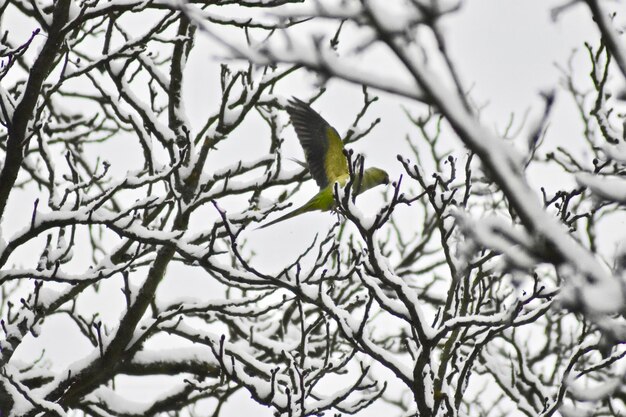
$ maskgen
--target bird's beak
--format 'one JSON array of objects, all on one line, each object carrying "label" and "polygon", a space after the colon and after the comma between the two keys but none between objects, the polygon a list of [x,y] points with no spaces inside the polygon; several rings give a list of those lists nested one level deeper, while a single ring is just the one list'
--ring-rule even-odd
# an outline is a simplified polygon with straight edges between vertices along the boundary
[{"label": "bird's beak", "polygon": [[389,176],[385,176],[383,183],[386,185],[388,185],[390,183]]}]

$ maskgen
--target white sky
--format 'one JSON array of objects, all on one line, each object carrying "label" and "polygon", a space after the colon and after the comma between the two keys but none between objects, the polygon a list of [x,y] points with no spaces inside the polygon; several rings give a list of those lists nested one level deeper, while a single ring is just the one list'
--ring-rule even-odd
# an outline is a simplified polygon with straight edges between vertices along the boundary
[{"label": "white sky", "polygon": [[[574,62],[583,86],[589,69],[589,62],[582,48],[585,41],[598,45],[598,34],[591,24],[588,10],[581,4],[563,13],[557,22],[551,22],[550,9],[563,1],[529,0],[469,0],[461,12],[444,20],[450,54],[465,85],[471,88],[474,101],[486,105],[482,114],[485,124],[501,132],[513,112],[519,121],[526,110],[531,109],[530,117],[540,115],[542,110],[539,92],[558,87],[559,74],[554,63],[565,64],[574,50],[578,49]],[[335,219],[333,215],[326,213],[309,213],[260,231],[249,231],[244,237],[250,240],[250,249],[256,252],[255,264],[267,270],[278,270],[290,263],[311,241],[316,231],[328,229]],[[403,138],[409,133],[415,136],[400,107],[408,102],[382,94],[380,101],[373,105],[367,120],[382,117],[382,123],[354,149],[367,155],[366,164],[384,167],[395,179],[402,171],[395,155],[408,151]],[[198,126],[210,109],[214,109],[219,98],[219,63],[214,60],[215,45],[198,32],[197,46],[190,60],[185,95],[185,105],[189,119]],[[77,359],[77,351],[90,349],[73,329],[68,329],[65,321],[51,319],[43,327],[42,336],[19,348],[15,357],[27,360],[44,348],[59,368]],[[362,103],[360,88],[340,82],[329,82],[328,91],[314,106],[341,134],[345,132]],[[210,163],[229,165],[239,156],[251,159],[267,149],[267,128],[257,116],[248,118],[237,132],[220,149],[219,157]],[[559,91],[550,132],[546,149],[581,140],[580,123],[569,98],[563,91]],[[170,299],[189,294],[190,290],[211,292],[205,281],[182,267],[172,267],[159,290],[159,297]],[[93,302],[94,309],[105,313],[105,320],[117,321],[116,309],[100,309],[97,304],[104,301],[111,306],[123,307],[118,281],[115,286],[105,287],[93,300],[83,299],[85,309]],[[302,72],[280,82],[278,91],[286,96],[305,96],[312,91],[311,85],[317,78]],[[230,401],[223,415],[271,415],[270,411],[246,401]],[[284,146],[287,156],[303,159],[294,131],[289,128]],[[128,385],[128,391],[148,396],[159,390],[159,381],[154,381],[140,386],[134,383]],[[29,221],[31,212],[25,212],[23,204],[11,206],[5,218]],[[359,197],[360,207],[371,206],[371,213],[382,200],[376,191]],[[303,204],[317,189],[311,180],[294,199],[294,205]],[[379,416],[382,409],[377,405],[362,415]],[[75,351],[66,350],[68,338],[76,339]],[[377,61],[381,71],[394,72],[384,61]],[[7,233],[24,223],[15,222],[4,227]],[[242,392],[236,399],[247,399],[247,394]],[[400,216],[411,216],[407,208]],[[420,108],[409,104],[415,114]],[[55,343],[58,338],[63,338],[64,344]],[[121,167],[121,172],[130,167]]]},{"label": "white sky", "polygon": [[[539,117],[544,109],[540,92],[559,88],[560,73],[554,64],[559,63],[564,66],[576,48],[575,62],[579,77],[587,77],[590,66],[582,44],[587,41],[596,46],[598,39],[596,28],[589,24],[588,10],[581,4],[564,12],[556,23],[551,21],[550,8],[561,3],[542,0],[481,0],[466,2],[461,12],[444,20],[450,54],[466,87],[471,88],[473,101],[484,107],[482,117],[484,124],[502,134],[511,115],[515,115],[516,127],[520,124],[526,111],[530,110],[529,119]],[[404,139],[408,133],[414,138],[417,134],[405,117],[400,105],[408,106],[414,115],[424,111],[422,107],[410,104],[405,100],[381,94],[379,102],[373,104],[368,121],[380,116],[383,122],[354,149],[366,154],[366,165],[382,166],[396,179],[403,170],[396,158],[397,154],[409,155]],[[329,227],[335,220],[326,213],[311,213],[254,233],[259,254],[257,262],[271,266],[285,259],[292,259],[307,245],[321,225]],[[313,106],[341,132],[345,132],[361,103],[360,88],[343,82],[332,82],[325,97]],[[560,116],[552,121],[545,150],[580,139],[581,125],[569,96],[563,91],[558,91],[554,114]],[[286,95],[308,90],[307,77],[303,75],[294,77],[281,85],[279,91]],[[293,130],[289,129],[292,142],[284,144],[294,157],[303,157]],[[301,200],[293,204],[301,204],[315,192],[315,184],[310,184],[301,191]],[[376,201],[375,191],[359,197],[361,207],[371,206],[370,201]],[[376,63],[392,77],[397,69],[382,60]],[[451,150],[459,144],[448,141]],[[460,159],[464,153],[457,153]]]}]

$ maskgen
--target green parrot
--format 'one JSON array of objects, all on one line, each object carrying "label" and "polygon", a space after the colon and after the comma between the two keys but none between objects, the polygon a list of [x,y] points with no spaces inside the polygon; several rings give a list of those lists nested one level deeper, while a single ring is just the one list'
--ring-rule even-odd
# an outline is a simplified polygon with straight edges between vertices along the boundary
[{"label": "green parrot", "polygon": [[[343,142],[336,130],[306,103],[293,97],[286,108],[296,132],[297,136],[304,151],[307,164],[310,173],[321,190],[302,206],[260,227],[264,228],[306,212],[318,210],[328,211],[334,208],[335,204],[333,189],[335,181],[343,186],[349,181],[349,171],[347,159],[343,152]],[[384,170],[373,167],[365,170],[361,180],[354,190],[357,195],[378,185],[389,183],[389,176]]]}]

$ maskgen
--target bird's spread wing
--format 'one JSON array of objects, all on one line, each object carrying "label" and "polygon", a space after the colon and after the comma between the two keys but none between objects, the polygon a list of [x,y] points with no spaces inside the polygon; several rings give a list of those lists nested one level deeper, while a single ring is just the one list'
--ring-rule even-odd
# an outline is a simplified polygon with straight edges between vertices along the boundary
[{"label": "bird's spread wing", "polygon": [[337,131],[306,103],[294,97],[286,108],[304,151],[310,173],[320,188],[324,188],[342,176],[349,174],[347,159],[343,153],[343,143]]}]

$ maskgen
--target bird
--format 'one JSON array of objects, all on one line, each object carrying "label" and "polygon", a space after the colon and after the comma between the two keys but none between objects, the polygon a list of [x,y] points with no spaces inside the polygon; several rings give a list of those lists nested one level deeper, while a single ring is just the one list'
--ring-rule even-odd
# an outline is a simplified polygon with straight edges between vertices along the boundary
[{"label": "bird", "polygon": [[[343,142],[337,131],[324,119],[305,102],[294,96],[288,103],[286,110],[289,116],[305,155],[306,165],[311,175],[320,188],[319,192],[303,205],[278,218],[259,227],[259,229],[265,228],[304,213],[317,210],[328,211],[335,208],[335,204],[333,188],[336,182],[343,187],[350,178],[348,162],[344,152]],[[389,175],[385,170],[374,167],[364,170],[361,180],[356,181],[357,185],[353,192],[357,195],[376,186],[389,183]]]}]

